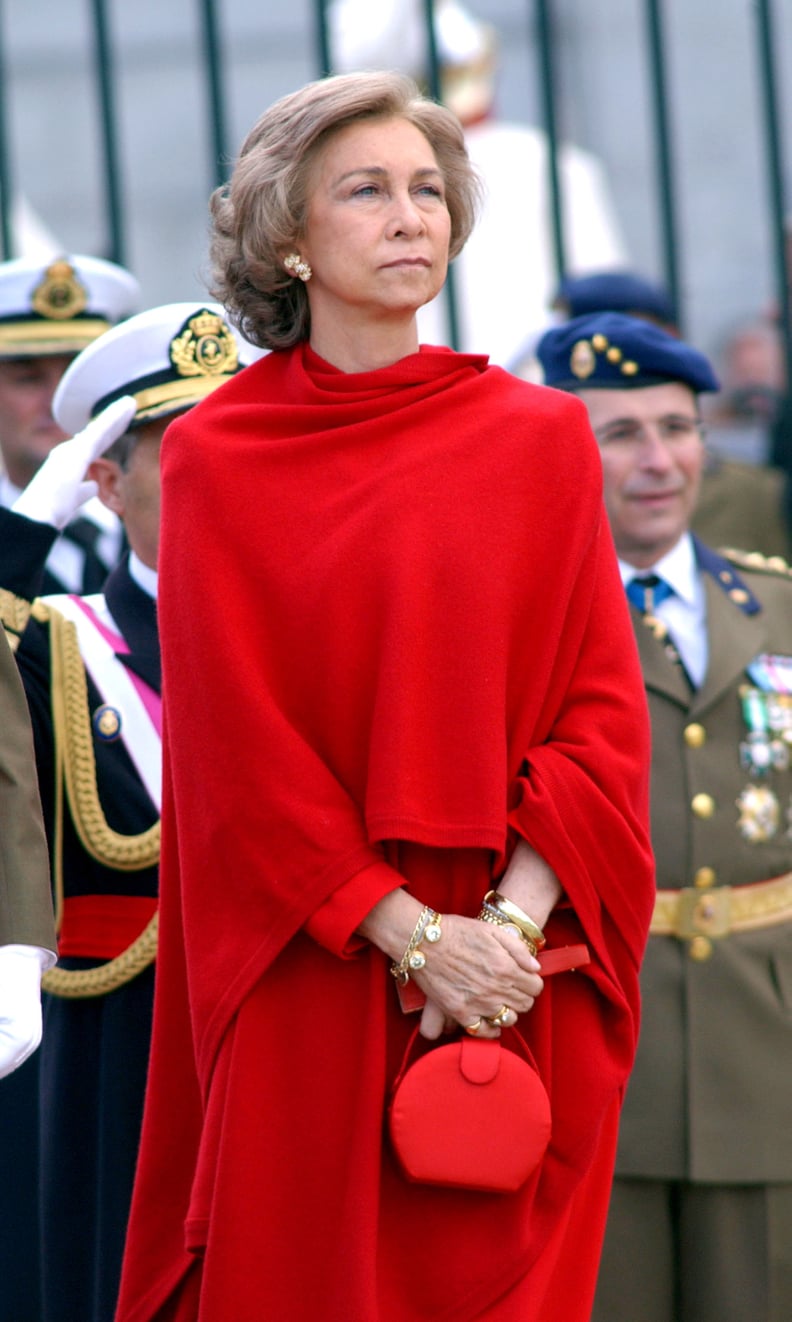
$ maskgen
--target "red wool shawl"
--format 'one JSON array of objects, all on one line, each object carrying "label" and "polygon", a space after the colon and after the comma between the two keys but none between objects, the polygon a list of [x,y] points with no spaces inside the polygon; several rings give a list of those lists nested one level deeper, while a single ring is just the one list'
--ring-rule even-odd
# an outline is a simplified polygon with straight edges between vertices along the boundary
[{"label": "red wool shawl", "polygon": [[[581,1011],[585,1039],[551,1070],[572,1080],[575,1052],[587,1051],[592,1094],[582,1124],[573,1084],[566,1101],[558,1091],[560,1184],[588,1168],[599,1123],[632,1063],[638,1019],[637,973],[654,891],[646,830],[648,737],[643,688],[629,619],[602,508],[599,459],[582,404],[567,395],[523,383],[478,357],[429,348],[378,372],[344,375],[302,346],[258,361],[172,425],[164,441],[160,610],[166,722],[165,847],[161,874],[163,942],[150,1090],[120,1318],[152,1317],[138,1301],[171,1279],[191,1175],[189,1151],[200,1135],[200,1108],[229,1024],[275,959],[327,900],[383,857],[383,841],[484,848],[501,866],[519,833],[556,869],[574,916],[572,935],[588,940],[595,959],[579,986],[596,987],[601,1012]],[[166,1113],[169,1088],[180,1097],[183,1153],[174,1160]],[[156,1161],[169,1163],[170,1204],[165,1204]]]}]

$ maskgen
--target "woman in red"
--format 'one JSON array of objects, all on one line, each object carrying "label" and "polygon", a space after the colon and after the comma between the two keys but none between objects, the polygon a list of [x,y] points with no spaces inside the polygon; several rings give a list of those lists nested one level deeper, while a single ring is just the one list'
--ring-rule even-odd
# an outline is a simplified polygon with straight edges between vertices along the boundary
[{"label": "woman in red", "polygon": [[[161,625],[166,720],[160,961],[147,1112],[118,1318],[123,1322],[276,1318],[286,1322],[410,1322],[426,1318],[581,1322],[588,1318],[611,1173],[619,1101],[636,1045],[638,971],[654,891],[646,828],[647,731],[642,682],[601,500],[598,453],[577,400],[514,379],[482,358],[418,345],[415,311],[437,293],[472,224],[477,192],[457,121],[398,74],[358,74],[318,81],[272,106],[248,136],[229,187],[213,196],[215,289],[249,338],[273,351],[171,427],[164,442]],[[489,1037],[520,1024],[551,1100],[552,1142],[539,1169],[516,1194],[457,1192],[406,1182],[383,1135],[388,1093],[413,1026],[390,972],[416,944],[424,967],[409,969],[409,988],[425,994],[420,1030],[429,1040],[459,1029]],[[586,941],[591,964],[543,984],[535,954],[543,933],[550,947]],[[519,930],[477,918],[492,888],[517,908]],[[517,253],[492,253],[492,279],[506,280]]]}]

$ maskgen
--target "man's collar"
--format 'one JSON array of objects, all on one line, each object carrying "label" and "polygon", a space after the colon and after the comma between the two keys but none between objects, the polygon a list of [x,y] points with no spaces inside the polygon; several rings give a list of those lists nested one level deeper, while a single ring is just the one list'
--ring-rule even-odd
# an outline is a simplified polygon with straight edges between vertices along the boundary
[{"label": "man's collar", "polygon": [[146,595],[156,601],[157,597],[158,579],[157,571],[145,565],[134,552],[130,552],[128,564],[130,576]]},{"label": "man's collar", "polygon": [[639,569],[620,558],[618,562],[623,584],[627,586],[634,578],[654,574],[666,581],[678,597],[691,604],[695,604],[697,597],[696,587],[698,572],[695,550],[692,538],[689,532],[685,532],[673,548],[652,565]]}]

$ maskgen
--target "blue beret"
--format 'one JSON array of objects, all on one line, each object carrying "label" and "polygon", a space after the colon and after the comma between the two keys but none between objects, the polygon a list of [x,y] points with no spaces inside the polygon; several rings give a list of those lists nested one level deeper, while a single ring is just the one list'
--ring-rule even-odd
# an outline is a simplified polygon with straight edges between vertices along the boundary
[{"label": "blue beret", "polygon": [[604,312],[577,317],[545,332],[538,344],[536,354],[543,369],[545,384],[568,390],[583,388],[638,388],[672,382],[688,385],[695,393],[720,390],[720,384],[707,358],[700,352],[652,323],[618,313]]},{"label": "blue beret", "polygon": [[602,273],[565,277],[560,283],[555,300],[556,305],[562,304],[571,318],[595,312],[614,311],[636,316],[644,315],[673,325],[676,321],[676,314],[670,294],[664,287],[645,278],[626,271],[610,271]]}]

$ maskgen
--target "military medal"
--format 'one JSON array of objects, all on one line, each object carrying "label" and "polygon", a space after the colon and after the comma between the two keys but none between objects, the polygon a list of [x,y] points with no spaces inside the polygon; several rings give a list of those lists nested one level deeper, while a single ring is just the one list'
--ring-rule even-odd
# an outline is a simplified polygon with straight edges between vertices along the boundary
[{"label": "military medal", "polygon": [[747,673],[757,687],[764,691],[787,696],[792,695],[792,657],[767,654],[758,654],[747,667]]},{"label": "military medal", "polygon": [[[769,841],[778,833],[781,817],[781,808],[777,797],[767,781],[771,772],[789,768],[789,746],[780,735],[784,727],[783,703],[779,701],[783,695],[768,692],[754,686],[742,685],[739,692],[747,735],[739,744],[740,764],[753,780],[743,790],[736,801],[740,813],[738,828],[746,841],[757,844]],[[749,669],[752,677],[759,672]]]},{"label": "military medal", "polygon": [[120,737],[122,725],[122,717],[119,709],[108,704],[102,704],[92,714],[92,726],[97,739],[105,743],[113,742]]},{"label": "military medal", "polygon": [[776,765],[775,758],[777,754],[773,748],[773,742],[770,736],[767,706],[765,699],[767,695],[758,689],[745,685],[740,688],[740,695],[744,719],[748,732],[747,737],[740,744],[739,748],[741,765],[745,770],[760,776],[765,774]]},{"label": "military medal", "polygon": [[744,839],[751,843],[766,843],[776,835],[780,819],[780,805],[774,792],[765,785],[748,784],[743,790],[736,801],[740,814],[738,826]]}]

